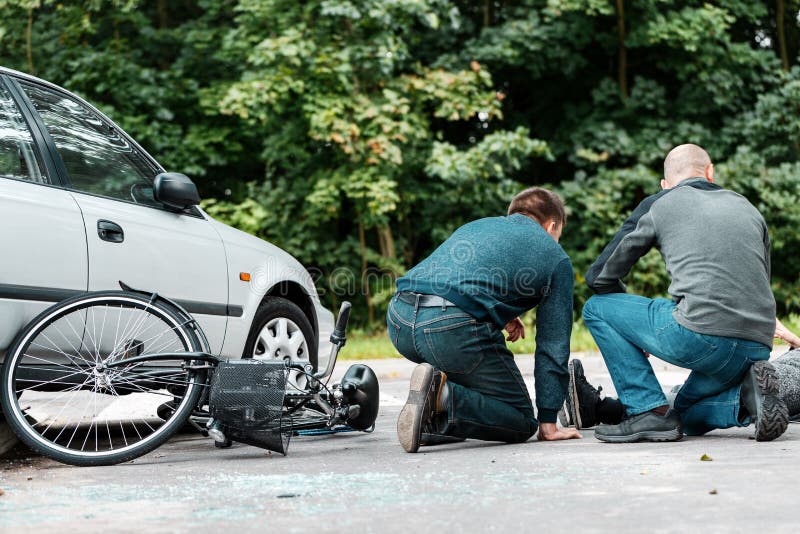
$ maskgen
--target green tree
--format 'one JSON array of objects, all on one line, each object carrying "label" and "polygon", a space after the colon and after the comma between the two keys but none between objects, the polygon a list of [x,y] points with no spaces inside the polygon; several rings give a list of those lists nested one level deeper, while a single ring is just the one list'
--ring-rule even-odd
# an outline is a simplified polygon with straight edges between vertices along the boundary
[{"label": "green tree", "polygon": [[[464,203],[483,204],[500,201],[510,191],[509,180],[534,157],[550,155],[544,142],[530,138],[528,130],[495,131],[488,126],[502,117],[501,98],[488,70],[480,63],[464,59],[447,69],[418,59],[411,51],[420,44],[419,34],[439,30],[448,14],[440,1],[384,2],[379,0],[298,2],[276,0],[266,2],[242,1],[237,5],[236,29],[231,32],[221,53],[225,60],[246,65],[238,81],[220,83],[213,88],[222,113],[237,116],[261,138],[267,174],[262,190],[288,181],[303,194],[276,200],[295,213],[290,224],[278,226],[270,211],[261,211],[260,233],[282,244],[296,238],[297,247],[288,247],[308,263],[320,257],[305,244],[323,242],[329,256],[324,268],[356,264],[365,281],[369,266],[398,274],[419,256],[415,207],[433,203],[437,230],[448,212],[460,212],[453,222],[465,221],[479,206],[463,210]],[[380,302],[391,287],[363,284],[369,320],[374,320],[373,291]],[[357,240],[359,264],[353,263],[355,245],[339,247],[340,239]],[[217,214],[231,210],[230,204],[212,204],[208,209]],[[341,229],[339,235],[330,235],[331,224]],[[463,136],[468,134],[467,149],[461,148]]]},{"label": "green tree", "polygon": [[[199,183],[209,213],[285,248],[322,275],[318,283],[335,305],[331,287],[356,281],[358,314],[377,325],[394,277],[421,259],[461,224],[473,218],[503,213],[511,196],[524,186],[550,184],[567,199],[570,221],[562,243],[577,267],[576,306],[588,296],[581,276],[628,212],[645,196],[657,192],[663,157],[673,145],[690,141],[706,146],[717,165],[719,182],[747,196],[765,214],[773,236],[773,283],[781,313],[800,311],[796,230],[800,217],[796,201],[800,131],[800,31],[797,0],[439,0],[384,1],[380,0],[155,0],[0,0],[0,64],[30,72],[81,94],[107,112],[170,169],[187,173]],[[657,254],[651,254],[629,276],[634,291],[664,293],[667,278]],[[341,266],[356,274],[341,278]]]}]

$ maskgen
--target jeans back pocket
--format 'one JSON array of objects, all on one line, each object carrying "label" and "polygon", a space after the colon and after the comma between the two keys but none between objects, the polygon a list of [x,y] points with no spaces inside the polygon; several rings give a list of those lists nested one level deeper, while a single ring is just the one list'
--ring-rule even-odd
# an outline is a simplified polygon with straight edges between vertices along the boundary
[{"label": "jeans back pocket", "polygon": [[[390,340],[398,352],[406,358],[416,363],[421,363],[421,359],[416,350],[413,335],[413,328],[403,318],[401,314],[404,310],[399,311],[395,309],[395,302],[391,301],[387,313],[387,333]],[[403,302],[399,304],[406,306]]]},{"label": "jeans back pocket", "polygon": [[478,333],[478,322],[472,318],[465,318],[463,315],[459,317],[446,317],[432,325],[422,329],[427,348],[436,365],[435,366],[446,373],[457,374],[468,374],[475,370],[483,360],[483,354]]}]

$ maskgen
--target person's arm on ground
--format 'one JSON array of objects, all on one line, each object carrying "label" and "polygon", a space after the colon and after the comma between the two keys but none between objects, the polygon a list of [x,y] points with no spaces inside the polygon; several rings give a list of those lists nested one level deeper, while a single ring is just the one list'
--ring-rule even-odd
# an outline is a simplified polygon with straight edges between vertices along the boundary
[{"label": "person's arm on ground", "polygon": [[574,271],[568,258],[564,258],[556,267],[553,273],[547,293],[537,308],[537,318],[535,364],[534,371],[537,413],[540,424],[539,429],[539,440],[550,441],[582,437],[575,428],[561,429],[556,428],[557,414],[564,401],[569,378],[567,365],[569,360],[573,297]]},{"label": "person's arm on ground", "polygon": [[780,320],[776,318],[776,327],[774,337],[782,340],[789,344],[791,348],[795,349],[800,347],[800,338],[783,325]]},{"label": "person's arm on ground", "polygon": [[626,292],[626,288],[621,279],[627,275],[634,264],[653,247],[656,241],[655,230],[650,212],[650,208],[655,201],[668,191],[662,191],[643,200],[623,224],[595,262],[590,267],[585,277],[587,285],[596,293],[601,294]]}]

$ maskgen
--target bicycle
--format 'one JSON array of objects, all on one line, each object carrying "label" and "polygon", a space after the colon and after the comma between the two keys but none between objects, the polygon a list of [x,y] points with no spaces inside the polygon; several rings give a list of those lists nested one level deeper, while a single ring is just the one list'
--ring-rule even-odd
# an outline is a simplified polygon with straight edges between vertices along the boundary
[{"label": "bicycle", "polygon": [[21,440],[38,453],[63,463],[81,466],[111,465],[129,461],[153,451],[188,423],[214,439],[217,447],[228,447],[235,440],[286,454],[290,437],[297,434],[348,431],[372,431],[380,407],[378,379],[369,367],[358,364],[349,367],[341,382],[328,386],[340,349],[345,345],[350,303],[343,303],[331,338],[332,348],[326,367],[321,370],[287,361],[225,360],[211,354],[208,342],[197,321],[181,306],[162,295],[133,289],[120,282],[122,290],[86,293],[57,303],[32,320],[18,335],[7,352],[0,374],[0,405],[9,425]]}]

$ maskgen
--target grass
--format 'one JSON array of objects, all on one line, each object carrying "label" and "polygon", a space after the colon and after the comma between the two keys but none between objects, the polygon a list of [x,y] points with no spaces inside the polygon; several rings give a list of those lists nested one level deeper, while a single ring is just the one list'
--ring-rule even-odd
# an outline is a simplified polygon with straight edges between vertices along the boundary
[{"label": "grass", "polygon": [[[348,337],[347,345],[340,355],[341,359],[380,359],[401,357],[389,340],[385,331],[371,332],[360,330],[354,330]],[[573,325],[571,344],[571,351],[596,351],[597,347],[588,331],[581,321]],[[535,352],[535,330],[528,325],[526,329],[526,339],[507,344],[514,354],[529,354]]]},{"label": "grass", "polygon": [[360,330],[355,330],[348,333],[348,337],[346,345],[340,354],[338,358],[348,360],[397,358],[401,357],[389,340],[385,330],[380,332],[367,332]]},{"label": "grass", "polygon": [[[348,337],[347,345],[340,355],[341,359],[376,359],[397,358],[401,357],[389,340],[385,331],[376,331],[354,330]],[[571,352],[597,351],[597,347],[591,335],[583,323],[579,321],[573,325],[571,341]],[[531,325],[527,325],[526,332],[526,339],[507,344],[514,354],[529,354],[535,352],[535,330]],[[785,326],[796,333],[800,333],[800,315],[794,314],[782,319]],[[776,345],[785,345],[781,340],[775,340]]]}]

